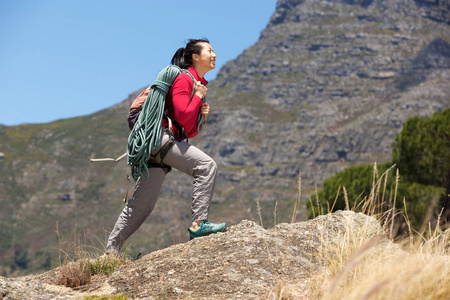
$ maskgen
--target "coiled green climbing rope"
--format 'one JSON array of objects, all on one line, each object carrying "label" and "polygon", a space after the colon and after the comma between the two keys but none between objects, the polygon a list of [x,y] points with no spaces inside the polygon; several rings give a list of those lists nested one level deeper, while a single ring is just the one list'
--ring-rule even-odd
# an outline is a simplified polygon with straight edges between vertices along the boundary
[{"label": "coiled green climbing rope", "polygon": [[[160,148],[161,128],[161,124],[164,113],[165,99],[168,92],[176,77],[182,72],[186,72],[194,79],[190,73],[174,65],[169,65],[160,72],[156,80],[151,86],[148,96],[143,105],[142,110],[128,138],[127,152],[128,156],[128,163],[131,167],[131,172],[132,176],[136,181],[140,176],[149,177],[149,170],[147,164],[151,156],[151,152]],[[203,115],[197,120],[203,124]],[[200,123],[197,128],[201,130]]]}]

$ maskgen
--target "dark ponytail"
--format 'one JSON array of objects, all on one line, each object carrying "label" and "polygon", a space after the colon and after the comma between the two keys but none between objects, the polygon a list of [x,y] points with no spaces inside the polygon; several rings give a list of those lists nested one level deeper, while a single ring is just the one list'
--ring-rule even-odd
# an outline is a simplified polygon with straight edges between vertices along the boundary
[{"label": "dark ponytail", "polygon": [[201,39],[190,39],[185,48],[183,47],[178,49],[174,55],[171,61],[171,64],[176,65],[183,69],[187,69],[188,67],[192,66],[193,62],[192,57],[193,54],[200,54],[202,50],[202,46],[201,43],[209,43],[209,40],[205,38]]}]

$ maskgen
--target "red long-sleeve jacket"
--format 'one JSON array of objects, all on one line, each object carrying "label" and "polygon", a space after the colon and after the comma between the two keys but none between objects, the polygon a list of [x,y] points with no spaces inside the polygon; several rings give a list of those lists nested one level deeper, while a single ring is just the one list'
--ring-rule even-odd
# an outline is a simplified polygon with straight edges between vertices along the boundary
[{"label": "red long-sleeve jacket", "polygon": [[[201,107],[203,103],[202,99],[198,96],[194,95],[191,100],[193,85],[193,81],[190,75],[185,73],[182,73],[176,77],[166,97],[166,109],[173,106],[173,109],[169,109],[169,113],[168,115],[172,120],[176,120],[183,128],[188,138],[194,137],[198,134],[197,129],[197,122]],[[204,86],[209,83],[202,76],[201,78],[195,68],[189,67],[187,70],[193,75],[196,80],[201,82]],[[163,119],[162,127],[168,127],[167,121]],[[173,132],[178,136],[180,135],[174,125],[173,128]]]}]

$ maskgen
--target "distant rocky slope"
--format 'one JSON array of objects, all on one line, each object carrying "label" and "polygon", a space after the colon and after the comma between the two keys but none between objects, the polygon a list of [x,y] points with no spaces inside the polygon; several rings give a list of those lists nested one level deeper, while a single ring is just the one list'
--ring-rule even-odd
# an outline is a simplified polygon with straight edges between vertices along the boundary
[{"label": "distant rocky slope", "polygon": [[0,298],[4,294],[3,299],[79,299],[86,295],[106,295],[122,293],[132,299],[188,299],[264,299],[275,288],[278,281],[282,281],[286,287],[290,287],[289,295],[294,299],[299,299],[308,291],[308,278],[325,263],[319,254],[322,241],[334,240],[339,236],[351,236],[357,232],[364,232],[365,237],[380,237],[380,244],[387,248],[390,243],[382,240],[383,232],[377,220],[360,213],[358,214],[348,211],[339,211],[310,221],[290,224],[281,224],[269,230],[265,230],[254,222],[245,220],[234,226],[227,232],[200,238],[151,253],[133,262],[128,262],[110,276],[101,276],[93,279],[88,285],[73,289],[58,286],[53,283],[58,276],[58,268],[40,275],[18,278],[0,278]]},{"label": "distant rocky slope", "polygon": [[[237,225],[242,219],[258,220],[260,210],[265,227],[290,220],[298,192],[297,177],[301,171],[303,201],[327,177],[351,165],[386,161],[390,158],[392,141],[406,119],[414,115],[426,116],[450,106],[450,46],[449,1],[419,0],[279,0],[275,11],[258,42],[223,67],[209,86],[208,98],[212,111],[203,133],[191,141],[213,157],[220,166],[211,219]],[[14,126],[0,126],[0,149],[5,155],[0,161],[0,202],[3,208],[0,212],[0,274],[15,274],[50,268],[55,260],[56,237],[54,232],[57,221],[61,235],[67,239],[74,228],[103,238],[112,227],[123,204],[122,199],[132,187],[124,178],[128,169],[125,162],[89,164],[89,157],[118,156],[124,152],[128,131],[125,121],[126,112],[138,92],[134,92],[129,98],[106,110],[87,116],[45,124]],[[175,171],[169,174],[154,213],[144,225],[130,240],[131,250],[148,252],[187,240],[192,179]],[[305,210],[300,210],[296,220],[306,219]]]},{"label": "distant rocky slope", "polygon": [[305,182],[309,188],[335,172],[354,164],[384,161],[389,158],[394,137],[408,117],[416,115],[427,116],[450,105],[450,53],[449,2],[396,0],[389,1],[308,1],[281,0],[267,27],[262,33],[259,41],[222,69],[211,88],[214,109],[218,122],[208,128],[211,135],[205,138],[205,145],[223,164],[252,166],[258,175],[294,178],[300,170]]}]

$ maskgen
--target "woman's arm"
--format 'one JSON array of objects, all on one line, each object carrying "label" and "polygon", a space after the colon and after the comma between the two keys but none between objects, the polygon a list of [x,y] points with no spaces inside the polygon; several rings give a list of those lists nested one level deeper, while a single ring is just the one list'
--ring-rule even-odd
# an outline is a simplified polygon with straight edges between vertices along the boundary
[{"label": "woman's arm", "polygon": [[193,84],[192,78],[188,74],[182,73],[175,80],[172,87],[172,97],[174,112],[174,116],[178,123],[185,128],[188,128],[192,126],[192,122],[197,122],[198,115],[203,104],[202,97],[201,99],[200,95],[206,95],[206,87],[197,83],[196,86],[196,91],[191,101],[191,99]]}]

